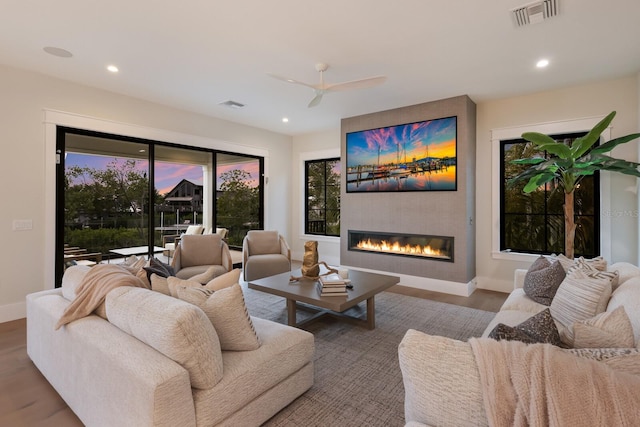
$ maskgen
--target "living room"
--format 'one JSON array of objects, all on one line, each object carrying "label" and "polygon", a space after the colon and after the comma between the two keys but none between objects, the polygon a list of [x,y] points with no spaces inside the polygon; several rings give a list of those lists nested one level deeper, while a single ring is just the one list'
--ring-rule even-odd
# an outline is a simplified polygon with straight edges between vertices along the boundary
[{"label": "living room", "polygon": [[[234,121],[227,111],[209,115],[192,112],[188,105],[159,103],[128,95],[127,88],[115,84],[101,89],[87,83],[76,83],[72,75],[62,78],[14,65],[0,55],[0,92],[3,98],[0,121],[7,160],[0,173],[5,182],[3,198],[7,203],[0,214],[0,222],[5,225],[5,242],[0,252],[3,275],[0,279],[0,323],[24,318],[26,314],[25,297],[30,293],[52,288],[55,228],[53,221],[55,141],[51,128],[58,124],[72,126],[92,126],[94,130],[144,137],[153,136],[176,143],[211,148],[233,148],[266,156],[268,161],[265,218],[266,228],[277,230],[285,236],[291,247],[294,260],[302,260],[304,242],[314,237],[303,234],[303,162],[308,159],[340,156],[342,133],[339,119],[321,130],[293,133],[284,126],[280,131]],[[581,80],[581,67],[575,67],[575,79],[549,85],[532,69],[527,77],[540,80],[537,90],[496,94],[476,101],[464,81],[451,92],[435,90],[416,95],[407,103],[389,102],[394,109],[469,94],[476,104],[475,245],[475,288],[504,292],[512,290],[514,269],[528,267],[536,256],[500,253],[495,240],[499,238],[495,213],[499,208],[494,189],[496,160],[491,132],[512,128],[528,130],[528,126],[602,116],[617,110],[611,133],[612,138],[640,130],[640,68],[611,70],[599,77]],[[602,194],[609,200],[602,210],[602,219],[609,223],[601,242],[604,256],[611,262],[624,261],[637,264],[639,255],[637,186],[635,178],[613,175]],[[309,79],[318,77],[312,66],[316,60],[332,61],[330,53],[334,46],[326,46],[297,59],[285,59],[280,69],[259,70],[262,77],[268,72],[286,73],[291,62],[302,63],[311,68]],[[320,238],[319,257],[332,264],[340,264],[340,247],[338,238]],[[275,81],[278,90],[297,92],[300,109],[305,109],[311,92]],[[634,161],[638,160],[638,143],[634,142],[615,149],[615,156]],[[635,56],[635,37],[621,37],[620,44],[629,56]],[[341,93],[326,95],[321,108],[339,108]],[[592,60],[589,67],[605,67],[601,61],[595,61],[589,48],[574,40],[574,48],[581,47]],[[31,229],[13,231],[15,220],[29,220]],[[621,8],[607,22],[613,22],[633,14]],[[500,3],[510,26],[508,10],[520,2],[506,1]],[[586,26],[595,30],[602,21],[600,17]],[[566,1],[566,9],[577,8],[576,3]],[[39,55],[45,45],[31,46]],[[637,9],[637,5],[628,1],[619,3]],[[381,111],[363,109],[356,115]],[[208,94],[217,100],[229,95]],[[473,65],[468,63],[466,73],[472,73]],[[74,51],[80,42],[66,47]],[[320,14],[328,20],[326,10]],[[345,7],[333,2],[337,9]]]}]

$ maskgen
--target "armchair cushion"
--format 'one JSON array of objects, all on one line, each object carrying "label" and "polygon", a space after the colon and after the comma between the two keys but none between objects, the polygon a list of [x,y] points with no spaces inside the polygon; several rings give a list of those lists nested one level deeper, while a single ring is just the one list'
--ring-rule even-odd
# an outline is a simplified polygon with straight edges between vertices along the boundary
[{"label": "armchair cushion", "polygon": [[250,256],[268,254],[281,254],[281,249],[278,231],[254,231],[252,230],[247,233],[247,239]]},{"label": "armchair cushion", "polygon": [[181,268],[194,266],[209,265],[222,265],[222,251],[220,250],[222,243],[220,236],[215,234],[209,235],[184,235],[180,242],[181,260]]}]

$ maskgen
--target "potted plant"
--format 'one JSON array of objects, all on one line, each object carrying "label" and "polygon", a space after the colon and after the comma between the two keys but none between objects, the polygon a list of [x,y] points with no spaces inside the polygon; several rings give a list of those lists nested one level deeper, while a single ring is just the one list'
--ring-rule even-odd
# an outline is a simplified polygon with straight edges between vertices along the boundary
[{"label": "potted plant", "polygon": [[534,144],[534,149],[541,153],[533,156],[512,161],[513,164],[530,165],[528,168],[508,181],[509,187],[523,180],[528,181],[522,190],[526,193],[531,193],[541,186],[555,180],[558,188],[564,190],[565,256],[574,259],[574,242],[576,227],[574,215],[574,191],[585,176],[593,175],[597,171],[604,170],[632,175],[640,177],[639,164],[605,155],[618,145],[626,143],[640,137],[640,133],[636,133],[614,139],[599,146],[593,147],[599,140],[602,133],[609,125],[617,113],[613,111],[597,124],[585,136],[575,139],[571,145],[556,141],[550,136],[535,132],[524,132],[521,137]]}]

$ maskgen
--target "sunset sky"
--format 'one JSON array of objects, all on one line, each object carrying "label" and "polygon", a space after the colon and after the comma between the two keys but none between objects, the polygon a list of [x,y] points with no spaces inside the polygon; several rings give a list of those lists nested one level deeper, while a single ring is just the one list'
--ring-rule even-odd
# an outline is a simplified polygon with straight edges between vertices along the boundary
[{"label": "sunset sky", "polygon": [[[183,179],[188,179],[197,183],[202,184],[203,180],[203,170],[201,166],[156,161],[155,166],[155,186],[160,194],[164,195]],[[65,160],[65,167],[68,168],[74,166],[86,167],[100,169],[106,169],[107,165],[115,161],[119,164],[125,163],[126,159],[103,156],[90,155],[73,153],[67,153]],[[254,187],[258,185],[259,167],[258,161],[249,163],[222,165],[217,168],[217,178],[223,173],[235,169],[243,169],[251,174],[250,186]],[[137,170],[148,173],[148,160],[136,160],[137,166]],[[216,185],[219,190],[222,181],[218,178]]]},{"label": "sunset sky", "polygon": [[378,150],[380,150],[379,165],[394,163],[410,162],[415,158],[419,160],[428,156],[433,158],[456,157],[456,117],[447,118],[357,132],[347,134],[347,157],[348,167],[363,165],[376,165],[378,161]]}]

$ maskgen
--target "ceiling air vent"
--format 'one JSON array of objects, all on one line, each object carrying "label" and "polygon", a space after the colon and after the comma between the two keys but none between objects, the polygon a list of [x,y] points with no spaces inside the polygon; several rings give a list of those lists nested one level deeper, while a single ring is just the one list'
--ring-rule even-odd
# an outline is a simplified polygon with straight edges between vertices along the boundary
[{"label": "ceiling air vent", "polygon": [[231,108],[240,109],[246,106],[244,104],[234,101],[230,100],[226,100],[228,101],[225,101],[218,104],[224,106]]},{"label": "ceiling air vent", "polygon": [[517,26],[523,26],[538,23],[553,16],[556,16],[558,12],[558,0],[546,0],[542,1],[539,1],[521,6],[512,10],[515,22]]}]

